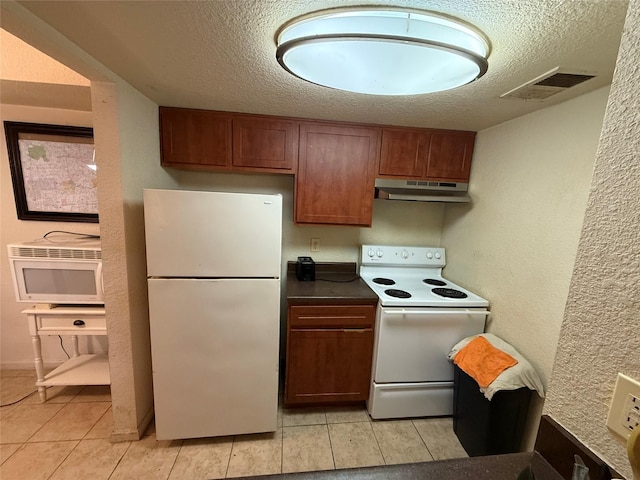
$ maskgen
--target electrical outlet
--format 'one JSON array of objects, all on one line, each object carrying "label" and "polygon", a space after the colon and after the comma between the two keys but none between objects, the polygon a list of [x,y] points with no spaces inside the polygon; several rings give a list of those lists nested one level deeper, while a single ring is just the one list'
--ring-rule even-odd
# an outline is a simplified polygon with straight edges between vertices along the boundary
[{"label": "electrical outlet", "polygon": [[310,251],[313,252],[319,252],[320,250],[320,239],[316,238],[312,238],[310,242]]},{"label": "electrical outlet", "polygon": [[619,372],[617,379],[607,421],[607,425],[609,429],[626,439],[634,428],[640,424],[640,382],[620,373]]},{"label": "electrical outlet", "polygon": [[630,393],[626,398],[623,410],[623,418],[622,422],[624,427],[631,431],[637,426],[640,425],[640,399],[634,395]]}]

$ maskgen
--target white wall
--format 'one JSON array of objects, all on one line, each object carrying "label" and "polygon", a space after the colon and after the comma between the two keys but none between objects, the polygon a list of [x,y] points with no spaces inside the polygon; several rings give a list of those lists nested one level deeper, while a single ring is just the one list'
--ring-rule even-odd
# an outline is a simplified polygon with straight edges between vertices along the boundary
[{"label": "white wall", "polygon": [[[446,207],[442,243],[448,250],[448,263],[444,274],[490,300],[491,315],[488,330],[515,346],[534,366],[546,386],[550,377],[588,194],[596,151],[609,89],[604,88],[569,101],[513,120],[478,133],[471,176],[472,206],[451,205]],[[533,444],[542,401],[535,402],[527,435],[529,449]]]},{"label": "white wall", "polygon": [[[84,233],[99,234],[99,224],[81,223],[28,221],[18,220],[17,216],[7,152],[6,142],[2,141],[0,149],[0,299],[0,365],[4,368],[33,368],[34,358],[25,315],[20,312],[32,306],[27,303],[16,303],[7,256],[7,244],[39,238],[51,230],[63,230]],[[1,105],[0,120],[63,125],[92,126],[92,113],[88,112],[9,105]],[[42,337],[43,358],[46,366],[55,366],[67,358],[62,349],[58,337]],[[107,350],[107,340],[103,337],[86,337],[79,340],[81,351],[100,353]],[[69,337],[65,337],[64,342],[67,351],[71,353]]]},{"label": "white wall", "polygon": [[572,279],[545,411],[627,478],[633,477],[623,439],[607,430],[606,420],[618,371],[640,380],[640,184],[640,65],[637,60],[640,56],[640,0],[631,0],[627,17],[596,159],[594,173]]}]

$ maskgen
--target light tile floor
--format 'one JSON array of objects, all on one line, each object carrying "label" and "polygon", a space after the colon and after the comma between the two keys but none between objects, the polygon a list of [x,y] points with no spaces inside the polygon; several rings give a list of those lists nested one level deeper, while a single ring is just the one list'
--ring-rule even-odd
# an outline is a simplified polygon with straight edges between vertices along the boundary
[{"label": "light tile floor", "polygon": [[[426,461],[467,456],[453,432],[451,418],[372,421],[363,407],[346,407],[301,409],[280,409],[278,427],[275,433],[174,441],[156,441],[154,426],[150,427],[143,438],[138,442],[110,443],[109,438],[112,428],[111,401],[108,387],[50,387],[47,402],[42,405],[36,392],[17,403],[0,408],[0,479],[5,480],[107,480],[182,480],[215,479],[267,474],[338,469],[354,467]],[[21,398],[34,390],[34,375],[32,371],[5,371],[1,372],[0,395],[3,405]]]}]

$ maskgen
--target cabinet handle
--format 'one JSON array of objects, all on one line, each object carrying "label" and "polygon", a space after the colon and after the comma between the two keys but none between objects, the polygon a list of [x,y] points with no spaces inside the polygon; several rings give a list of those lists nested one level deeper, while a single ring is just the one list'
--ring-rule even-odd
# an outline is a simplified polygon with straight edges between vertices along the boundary
[{"label": "cabinet handle", "polygon": [[342,330],[343,332],[352,333],[364,333],[369,329],[363,328],[343,328]]},{"label": "cabinet handle", "polygon": [[85,324],[86,323],[82,320],[78,319],[73,322],[74,327],[75,326],[84,326]]}]

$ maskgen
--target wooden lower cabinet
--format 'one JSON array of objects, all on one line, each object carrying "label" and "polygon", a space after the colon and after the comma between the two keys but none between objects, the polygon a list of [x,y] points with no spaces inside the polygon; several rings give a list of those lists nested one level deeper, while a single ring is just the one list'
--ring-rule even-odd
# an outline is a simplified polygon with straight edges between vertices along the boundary
[{"label": "wooden lower cabinet", "polygon": [[365,401],[368,397],[370,385],[373,344],[373,327],[375,319],[375,305],[306,305],[289,307],[286,360],[285,405],[289,406],[314,405]]}]

